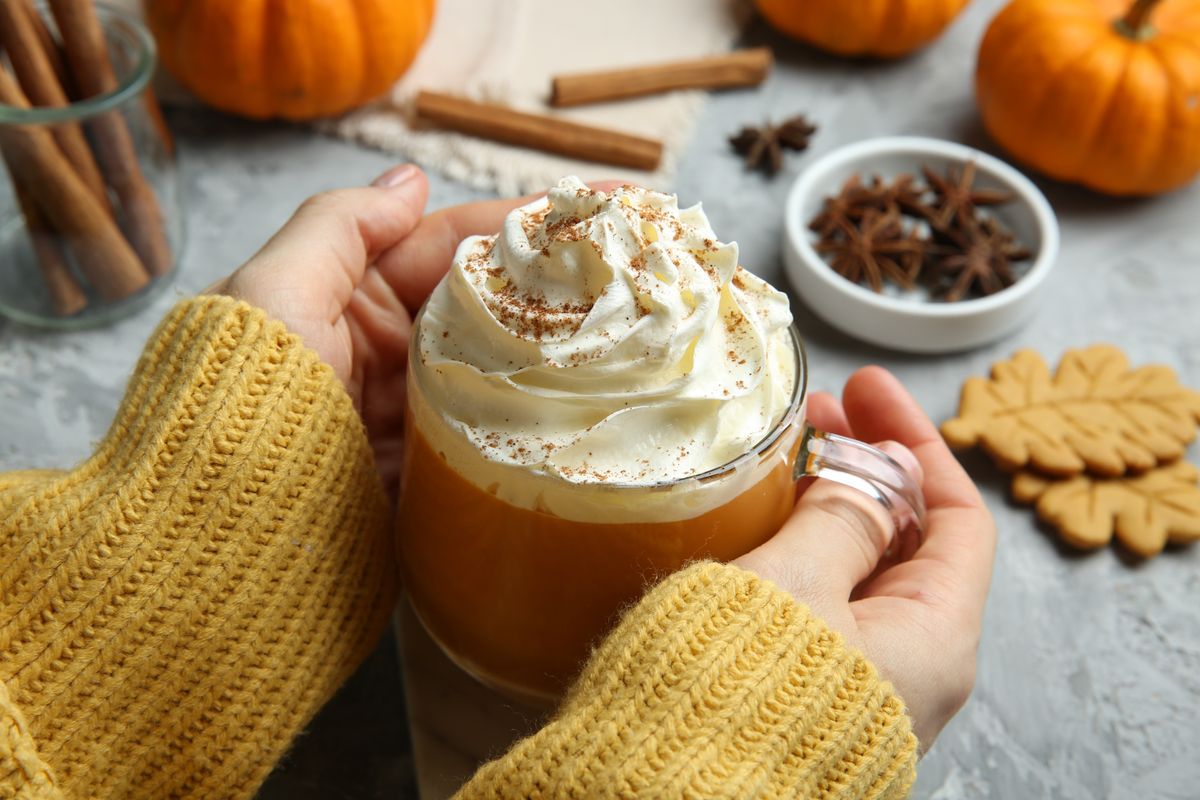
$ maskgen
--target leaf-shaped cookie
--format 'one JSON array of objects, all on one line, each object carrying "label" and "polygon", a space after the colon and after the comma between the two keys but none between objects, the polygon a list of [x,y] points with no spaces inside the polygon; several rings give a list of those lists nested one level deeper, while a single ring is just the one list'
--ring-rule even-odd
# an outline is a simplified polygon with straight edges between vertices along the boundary
[{"label": "leaf-shaped cookie", "polygon": [[963,386],[958,416],[941,425],[943,437],[956,449],[980,444],[1002,468],[1011,471],[1031,466],[1048,475],[1067,477],[1086,471],[1106,477],[1120,476],[1128,471],[1143,471],[1181,457],[1200,420],[1200,393],[1179,385],[1173,370],[1159,364],[1131,369],[1123,352],[1110,345],[1096,345],[1083,349],[1066,351],[1053,377],[1039,354],[1026,349],[993,366],[990,379],[972,378]]},{"label": "leaf-shaped cookie", "polygon": [[1058,481],[1029,472],[1018,473],[1012,481],[1012,494],[1019,503],[1036,504],[1037,516],[1056,527],[1064,540],[1076,547],[1090,549],[1105,546],[1115,533],[1122,545],[1140,556],[1149,557],[1159,553],[1167,543],[1182,544],[1200,539],[1200,470],[1184,461],[1153,469],[1141,475],[1106,479],[1083,475]]}]

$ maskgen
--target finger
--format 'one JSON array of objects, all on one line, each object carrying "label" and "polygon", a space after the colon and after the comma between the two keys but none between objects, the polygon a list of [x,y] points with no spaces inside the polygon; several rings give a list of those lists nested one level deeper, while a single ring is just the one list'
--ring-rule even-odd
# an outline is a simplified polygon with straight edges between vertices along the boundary
[{"label": "finger", "polygon": [[981,506],[982,502],[974,484],[945,444],[936,427],[916,401],[893,375],[879,367],[866,367],[855,372],[846,384],[843,395],[843,404],[852,427],[859,438],[869,441],[896,440],[917,454],[927,474],[926,498],[931,506]]},{"label": "finger", "polygon": [[[407,308],[414,314],[448,270],[459,245],[468,236],[493,234],[500,229],[506,215],[514,209],[532,202],[546,193],[539,193],[517,198],[476,202],[450,207],[431,213],[423,219],[410,236],[380,256],[377,262],[381,275],[391,285]],[[608,191],[620,184],[614,180],[588,184],[595,190]]]},{"label": "finger", "polygon": [[752,568],[759,572],[765,566],[774,579],[813,606],[818,613],[828,613],[828,609],[845,609],[854,587],[872,573],[894,537],[894,526],[890,515],[881,505],[862,492],[826,479],[820,479],[813,482],[798,501],[792,514],[775,536],[751,553]]},{"label": "finger", "polygon": [[274,237],[238,272],[230,287],[242,296],[264,293],[267,304],[286,307],[265,309],[277,317],[288,318],[299,312],[309,315],[316,308],[321,317],[333,322],[347,306],[369,263],[412,232],[420,221],[428,194],[427,178],[413,165],[403,165],[380,177],[381,185],[330,191],[310,197]]},{"label": "finger", "polygon": [[377,262],[377,268],[410,312],[414,314],[448,270],[459,244],[469,236],[495,233],[500,227],[504,218],[510,211],[535,199],[531,197],[485,201],[455,206],[431,213],[420,222],[410,236],[381,255]]},{"label": "finger", "polygon": [[912,476],[918,487],[922,487],[924,483],[924,471],[923,467],[912,451],[902,444],[893,440],[879,441],[873,445],[890,456]]},{"label": "finger", "polygon": [[806,410],[806,418],[809,423],[820,430],[845,436],[853,435],[844,410],[840,402],[827,392],[814,392],[808,399]]},{"label": "finger", "polygon": [[[975,485],[946,445],[932,422],[912,397],[891,374],[878,367],[870,367],[857,371],[846,384],[843,404],[852,427],[860,437],[869,440],[892,439],[908,447],[924,469],[924,494],[927,505],[926,536],[913,561],[927,560],[938,567],[937,583],[955,586],[952,603],[964,603],[981,613],[990,580],[995,544],[995,527]],[[914,564],[904,572],[916,571],[919,565]]]}]

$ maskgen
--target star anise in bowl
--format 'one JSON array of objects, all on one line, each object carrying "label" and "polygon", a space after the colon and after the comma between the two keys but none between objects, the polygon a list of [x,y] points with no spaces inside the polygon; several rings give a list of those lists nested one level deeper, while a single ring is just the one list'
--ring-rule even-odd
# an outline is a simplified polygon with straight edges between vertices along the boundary
[{"label": "star anise in bowl", "polygon": [[[870,139],[830,150],[806,166],[786,195],[782,247],[783,267],[805,311],[851,337],[888,349],[916,353],[942,353],[968,350],[1010,334],[1032,317],[1035,307],[1045,299],[1042,289],[1054,269],[1059,249],[1059,231],[1053,208],[1038,188],[1015,168],[989,155],[954,142],[907,136]],[[880,292],[872,291],[872,265],[878,275]],[[923,165],[939,180],[931,181],[922,169]],[[1000,203],[1012,192],[1012,203]]]},{"label": "star anise in bowl", "polygon": [[978,189],[973,186],[976,167],[974,162],[967,162],[960,171],[948,166],[945,176],[941,175],[926,165],[922,165],[922,173],[934,198],[933,202],[916,209],[918,213],[926,216],[935,229],[964,228],[971,226],[978,218],[977,209],[981,207],[1001,205],[1011,202],[1014,198],[1013,193],[1000,190]]},{"label": "star anise in bowl", "polygon": [[839,236],[831,236],[816,243],[815,250],[826,257],[835,272],[856,283],[866,282],[876,292],[882,291],[884,281],[889,280],[905,288],[913,288],[920,273],[925,256],[926,243],[912,231],[905,234],[899,213],[894,210],[881,211],[870,207],[862,215],[857,224],[845,226]]},{"label": "star anise in bowl", "polygon": [[960,249],[933,260],[926,279],[940,298],[951,303],[972,295],[983,296],[994,294],[1014,284],[1018,278],[1012,264],[1031,259],[1032,253],[1017,241],[1014,235],[993,218],[978,219]]},{"label": "star anise in bowl", "polygon": [[919,283],[928,287],[935,298],[950,302],[993,294],[1015,283],[1021,272],[1013,266],[1033,256],[995,217],[979,209],[1002,205],[1014,199],[1010,193],[974,187],[975,164],[969,161],[960,170],[950,166],[943,175],[922,164],[923,184],[911,174],[901,174],[889,180],[875,174],[867,184],[856,174],[847,179],[838,194],[827,197],[820,212],[809,221],[809,228],[820,237],[814,246],[835,272],[856,283],[865,283],[878,293],[889,283],[907,291]]}]

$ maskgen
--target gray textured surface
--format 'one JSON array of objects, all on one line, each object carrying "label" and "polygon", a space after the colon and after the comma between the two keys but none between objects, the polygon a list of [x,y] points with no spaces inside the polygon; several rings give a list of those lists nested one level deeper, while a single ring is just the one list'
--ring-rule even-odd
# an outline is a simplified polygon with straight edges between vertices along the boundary
[{"label": "gray textured surface", "polygon": [[[1006,503],[1003,478],[980,459],[967,459],[999,523],[1000,541],[975,694],[921,765],[916,798],[1196,798],[1200,787],[1200,548],[1172,552],[1144,564],[1128,563],[1114,549],[1081,556],[1062,551],[1028,511]],[[390,158],[318,137],[299,127],[253,126],[198,112],[171,116],[182,150],[190,239],[179,282],[144,312],[111,328],[72,334],[45,334],[0,322],[0,468],[65,466],[80,460],[105,431],[141,344],[175,297],[200,290],[247,258],[305,196],[325,188],[366,182],[390,163]],[[993,151],[976,120],[969,87],[976,43],[999,0],[978,0],[934,48],[896,65],[848,64],[786,43],[756,25],[747,38],[779,45],[780,65],[764,89],[715,97],[699,126],[674,187],[685,203],[702,199],[717,232],[742,244],[743,262],[780,286],[780,210],[789,179],[814,156],[840,144],[876,135],[914,133],[955,139]],[[1186,383],[1200,388],[1200,185],[1151,201],[1112,201],[1038,178],[1063,223],[1063,247],[1057,271],[1046,284],[1041,312],[1018,334],[982,350],[939,358],[904,356],[857,343],[796,309],[808,345],[815,387],[836,391],[855,368],[874,361],[895,371],[937,420],[952,414],[961,380],[1025,345],[1056,359],[1063,349],[1099,341],[1119,342],[1135,363],[1164,362],[1177,369]],[[407,780],[399,697],[388,643],[316,723],[263,794],[273,797],[395,797]],[[788,161],[787,173],[772,181],[745,174],[727,152],[724,136],[745,122],[797,111],[809,113],[823,125],[809,154]],[[431,203],[440,206],[473,199],[479,194],[434,177]]]}]

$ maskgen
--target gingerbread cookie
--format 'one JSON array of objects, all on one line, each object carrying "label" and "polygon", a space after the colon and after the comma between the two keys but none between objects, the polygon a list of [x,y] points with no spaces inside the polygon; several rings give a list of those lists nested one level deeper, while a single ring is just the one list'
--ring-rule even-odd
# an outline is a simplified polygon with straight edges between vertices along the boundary
[{"label": "gingerbread cookie", "polygon": [[994,364],[990,378],[972,378],[963,386],[958,415],[941,426],[943,436],[953,448],[981,445],[1002,469],[1012,471],[1028,467],[1056,477],[1072,477],[1086,471],[1102,477],[1118,477],[1130,471],[1139,472],[1180,458],[1200,422],[1200,393],[1180,385],[1172,369],[1159,365],[1131,368],[1123,352],[1108,344],[1066,351],[1053,376],[1041,356],[1030,350],[1019,351],[1009,360]]},{"label": "gingerbread cookie", "polygon": [[1186,462],[1177,463],[1155,468],[1141,475],[1105,479],[1082,475],[1064,480],[1052,480],[1031,472],[1019,472],[1012,480],[1012,494],[1017,502],[1036,505],[1038,517],[1056,527],[1063,539],[1075,547],[1090,549],[1106,546],[1115,534],[1121,544],[1139,556],[1150,557],[1160,552],[1167,543],[1182,544],[1200,540],[1200,469]]}]

